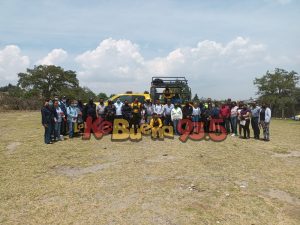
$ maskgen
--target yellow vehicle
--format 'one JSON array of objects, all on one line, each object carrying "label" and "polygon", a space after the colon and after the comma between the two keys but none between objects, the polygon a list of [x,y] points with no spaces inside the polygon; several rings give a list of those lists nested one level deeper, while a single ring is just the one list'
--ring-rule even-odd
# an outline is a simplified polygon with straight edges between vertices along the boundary
[{"label": "yellow vehicle", "polygon": [[[115,101],[119,98],[121,102],[124,102],[126,100],[130,103],[132,103],[136,97],[140,103],[143,103],[147,100],[145,99],[150,99],[151,101],[150,94],[148,92],[140,93],[134,93],[131,91],[129,91],[123,94],[117,94],[113,96],[106,101],[105,102],[105,106],[107,106],[107,101],[110,100],[113,102],[117,102]],[[97,106],[99,103],[99,102],[95,102]]]}]

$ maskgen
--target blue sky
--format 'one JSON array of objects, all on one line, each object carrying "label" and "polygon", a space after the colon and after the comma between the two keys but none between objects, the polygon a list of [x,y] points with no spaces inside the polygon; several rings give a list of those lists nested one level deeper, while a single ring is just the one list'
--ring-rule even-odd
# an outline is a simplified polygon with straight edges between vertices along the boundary
[{"label": "blue sky", "polygon": [[140,1],[136,0],[100,1],[59,0],[47,1],[29,0],[25,1],[17,0],[0,0],[0,86],[16,82],[18,72],[37,64],[56,64],[68,69],[76,70],[81,84],[91,88],[95,92],[119,93],[127,90],[140,91],[149,89],[151,76],[160,75],[174,76],[185,75],[190,81],[193,92],[203,97],[244,99],[255,95],[254,78],[277,67],[300,72],[300,32],[299,28],[300,16],[300,2],[295,0],[260,0],[246,1],[230,0],[192,1],[166,0]]}]

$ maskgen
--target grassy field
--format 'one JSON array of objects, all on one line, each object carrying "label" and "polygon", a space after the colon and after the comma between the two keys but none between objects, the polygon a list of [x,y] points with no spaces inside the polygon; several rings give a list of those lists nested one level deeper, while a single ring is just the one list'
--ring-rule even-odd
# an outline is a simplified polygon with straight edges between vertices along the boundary
[{"label": "grassy field", "polygon": [[100,140],[83,141],[79,138],[64,141],[50,145],[43,144],[43,130],[39,112],[12,112],[1,113],[0,148],[0,224],[127,224],[131,225],[150,224],[235,224],[253,225],[264,224],[277,225],[300,224],[300,122],[273,120],[270,127],[271,141],[265,142],[252,139],[245,140],[230,136],[223,142],[202,141],[198,142],[190,141],[182,143],[178,140],[153,141],[147,136],[139,143],[125,142],[111,142],[109,135]]}]

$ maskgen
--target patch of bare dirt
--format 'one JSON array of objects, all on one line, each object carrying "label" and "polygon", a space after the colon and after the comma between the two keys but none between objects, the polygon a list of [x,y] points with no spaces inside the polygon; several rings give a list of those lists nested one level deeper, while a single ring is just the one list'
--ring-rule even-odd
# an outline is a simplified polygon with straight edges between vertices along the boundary
[{"label": "patch of bare dirt", "polygon": [[102,164],[96,164],[92,166],[82,168],[74,167],[60,166],[55,168],[55,171],[60,174],[71,177],[75,177],[83,175],[90,173],[95,173],[99,171],[107,168],[114,164],[115,163],[106,163]]},{"label": "patch of bare dirt", "polygon": [[6,150],[7,148],[7,154],[12,154],[16,151],[17,147],[21,145],[21,143],[19,142],[11,142],[11,143],[7,145]]},{"label": "patch of bare dirt", "polygon": [[265,193],[268,197],[274,198],[280,201],[294,205],[300,206],[300,198],[298,197],[293,196],[286,192],[280,190],[274,189],[270,189],[269,191]]},{"label": "patch of bare dirt", "polygon": [[284,154],[276,153],[272,156],[275,157],[283,158],[294,157],[300,157],[300,151],[291,151],[291,152]]}]

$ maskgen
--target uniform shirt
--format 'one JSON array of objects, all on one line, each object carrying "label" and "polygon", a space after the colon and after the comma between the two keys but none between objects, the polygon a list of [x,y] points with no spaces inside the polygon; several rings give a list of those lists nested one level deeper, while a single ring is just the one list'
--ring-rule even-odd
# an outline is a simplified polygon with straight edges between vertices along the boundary
[{"label": "uniform shirt", "polygon": [[153,127],[157,127],[161,128],[162,126],[162,122],[160,118],[154,119],[152,118],[150,122],[150,126]]}]

